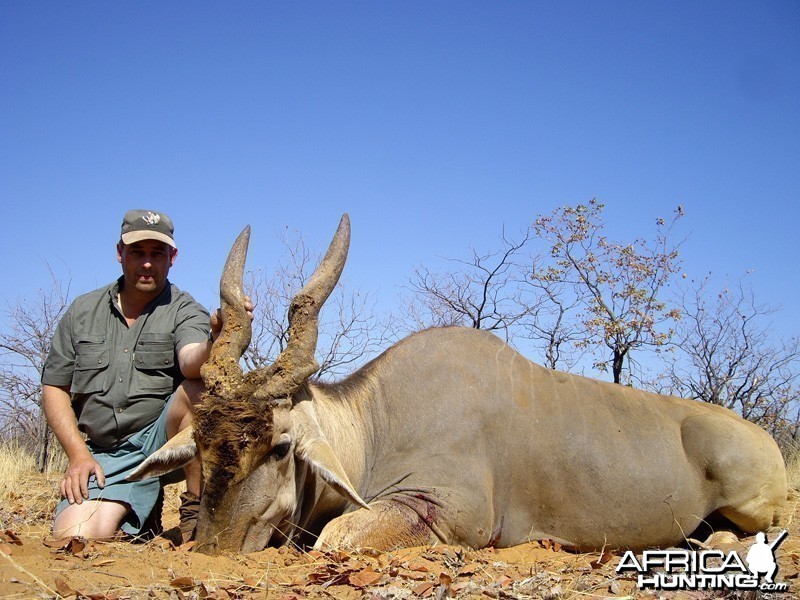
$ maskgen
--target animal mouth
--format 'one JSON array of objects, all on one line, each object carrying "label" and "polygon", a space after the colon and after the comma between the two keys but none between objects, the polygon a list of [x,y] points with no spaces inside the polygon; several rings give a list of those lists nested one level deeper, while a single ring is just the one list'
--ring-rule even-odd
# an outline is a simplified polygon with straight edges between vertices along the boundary
[{"label": "animal mouth", "polygon": [[266,548],[272,538],[275,527],[270,523],[255,518],[247,528],[243,535],[237,535],[234,530],[227,529],[216,534],[206,537],[205,533],[198,535],[197,542],[194,549],[203,554],[215,555],[222,551],[248,553],[257,552]]},{"label": "animal mouth", "polygon": [[261,551],[267,547],[277,527],[270,522],[257,519],[251,525],[248,529],[244,537],[242,544],[241,551],[247,553]]}]

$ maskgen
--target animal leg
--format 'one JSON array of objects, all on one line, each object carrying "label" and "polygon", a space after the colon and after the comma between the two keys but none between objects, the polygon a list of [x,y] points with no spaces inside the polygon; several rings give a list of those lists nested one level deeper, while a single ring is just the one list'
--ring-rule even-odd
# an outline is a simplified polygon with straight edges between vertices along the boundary
[{"label": "animal leg", "polygon": [[407,505],[389,500],[379,500],[370,504],[370,510],[362,508],[334,519],[324,527],[315,545],[315,549],[356,549],[369,548],[385,551],[401,547],[408,547],[433,544],[440,541],[426,520]]},{"label": "animal leg", "polygon": [[730,521],[745,533],[753,533],[761,531],[767,531],[770,527],[779,525],[781,514],[781,506],[776,506],[776,502],[771,502],[769,498],[765,498],[760,495],[737,506],[729,506],[720,508],[717,512]]},{"label": "animal leg", "polygon": [[778,524],[787,496],[787,486],[784,462],[781,453],[774,441],[764,431],[750,423],[714,414],[705,414],[686,420],[682,430],[684,445],[690,458],[704,467],[707,489],[713,490],[713,501],[716,506],[715,514],[720,514],[746,533],[764,531]]}]

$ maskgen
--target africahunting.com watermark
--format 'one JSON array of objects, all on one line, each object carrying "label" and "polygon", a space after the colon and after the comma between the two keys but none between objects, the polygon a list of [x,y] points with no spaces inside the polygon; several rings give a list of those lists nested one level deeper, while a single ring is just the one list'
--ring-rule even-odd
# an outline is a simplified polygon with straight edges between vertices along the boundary
[{"label": "africahunting.com watermark", "polygon": [[758,533],[755,542],[748,550],[743,560],[736,551],[725,552],[716,549],[704,550],[690,550],[676,549],[643,551],[640,558],[632,551],[626,552],[616,570],[618,574],[637,573],[638,589],[669,590],[758,590],[764,592],[788,592],[788,584],[775,579],[779,569],[775,557],[775,551],[788,535],[785,529],[770,542],[764,533]]}]

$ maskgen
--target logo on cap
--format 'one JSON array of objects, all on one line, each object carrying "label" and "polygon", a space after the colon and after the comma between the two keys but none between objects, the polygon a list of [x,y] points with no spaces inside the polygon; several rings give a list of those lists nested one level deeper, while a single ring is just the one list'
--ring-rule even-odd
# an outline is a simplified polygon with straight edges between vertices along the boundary
[{"label": "logo on cap", "polygon": [[146,213],[148,214],[142,216],[143,221],[150,226],[155,226],[160,222],[161,218],[159,214],[151,212]]}]

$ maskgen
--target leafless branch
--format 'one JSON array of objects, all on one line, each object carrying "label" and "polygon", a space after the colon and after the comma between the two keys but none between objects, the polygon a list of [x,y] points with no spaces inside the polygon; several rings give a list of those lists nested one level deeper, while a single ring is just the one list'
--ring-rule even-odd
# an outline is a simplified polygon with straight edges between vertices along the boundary
[{"label": "leafless branch", "polygon": [[14,438],[36,451],[40,465],[45,464],[49,439],[47,427],[41,411],[40,373],[46,359],[55,329],[69,304],[69,283],[64,285],[56,277],[51,268],[47,265],[52,284],[49,289],[38,289],[34,299],[21,299],[14,305],[8,307],[5,312],[5,326],[0,336],[0,422],[3,426],[1,435],[4,440]]},{"label": "leafless branch", "polygon": [[669,366],[666,380],[676,393],[733,409],[748,419],[763,426],[776,435],[790,426],[797,430],[798,393],[797,385],[800,374],[800,341],[795,337],[782,340],[775,337],[767,320],[776,310],[758,301],[753,290],[743,279],[733,287],[724,289],[715,294],[710,293],[710,278],[706,278],[694,288],[682,290],[681,297],[683,317],[674,342],[676,357]]},{"label": "leafless branch", "polygon": [[[319,258],[310,252],[300,234],[287,234],[281,239],[286,250],[271,275],[262,270],[249,271],[247,285],[248,293],[255,303],[252,340],[243,357],[246,368],[252,370],[271,365],[285,347],[288,340],[287,311],[292,298],[312,274]],[[324,378],[342,375],[377,354],[388,334],[375,315],[374,303],[369,294],[348,288],[345,281],[339,283],[321,313],[317,356],[320,368],[315,376]]]}]

